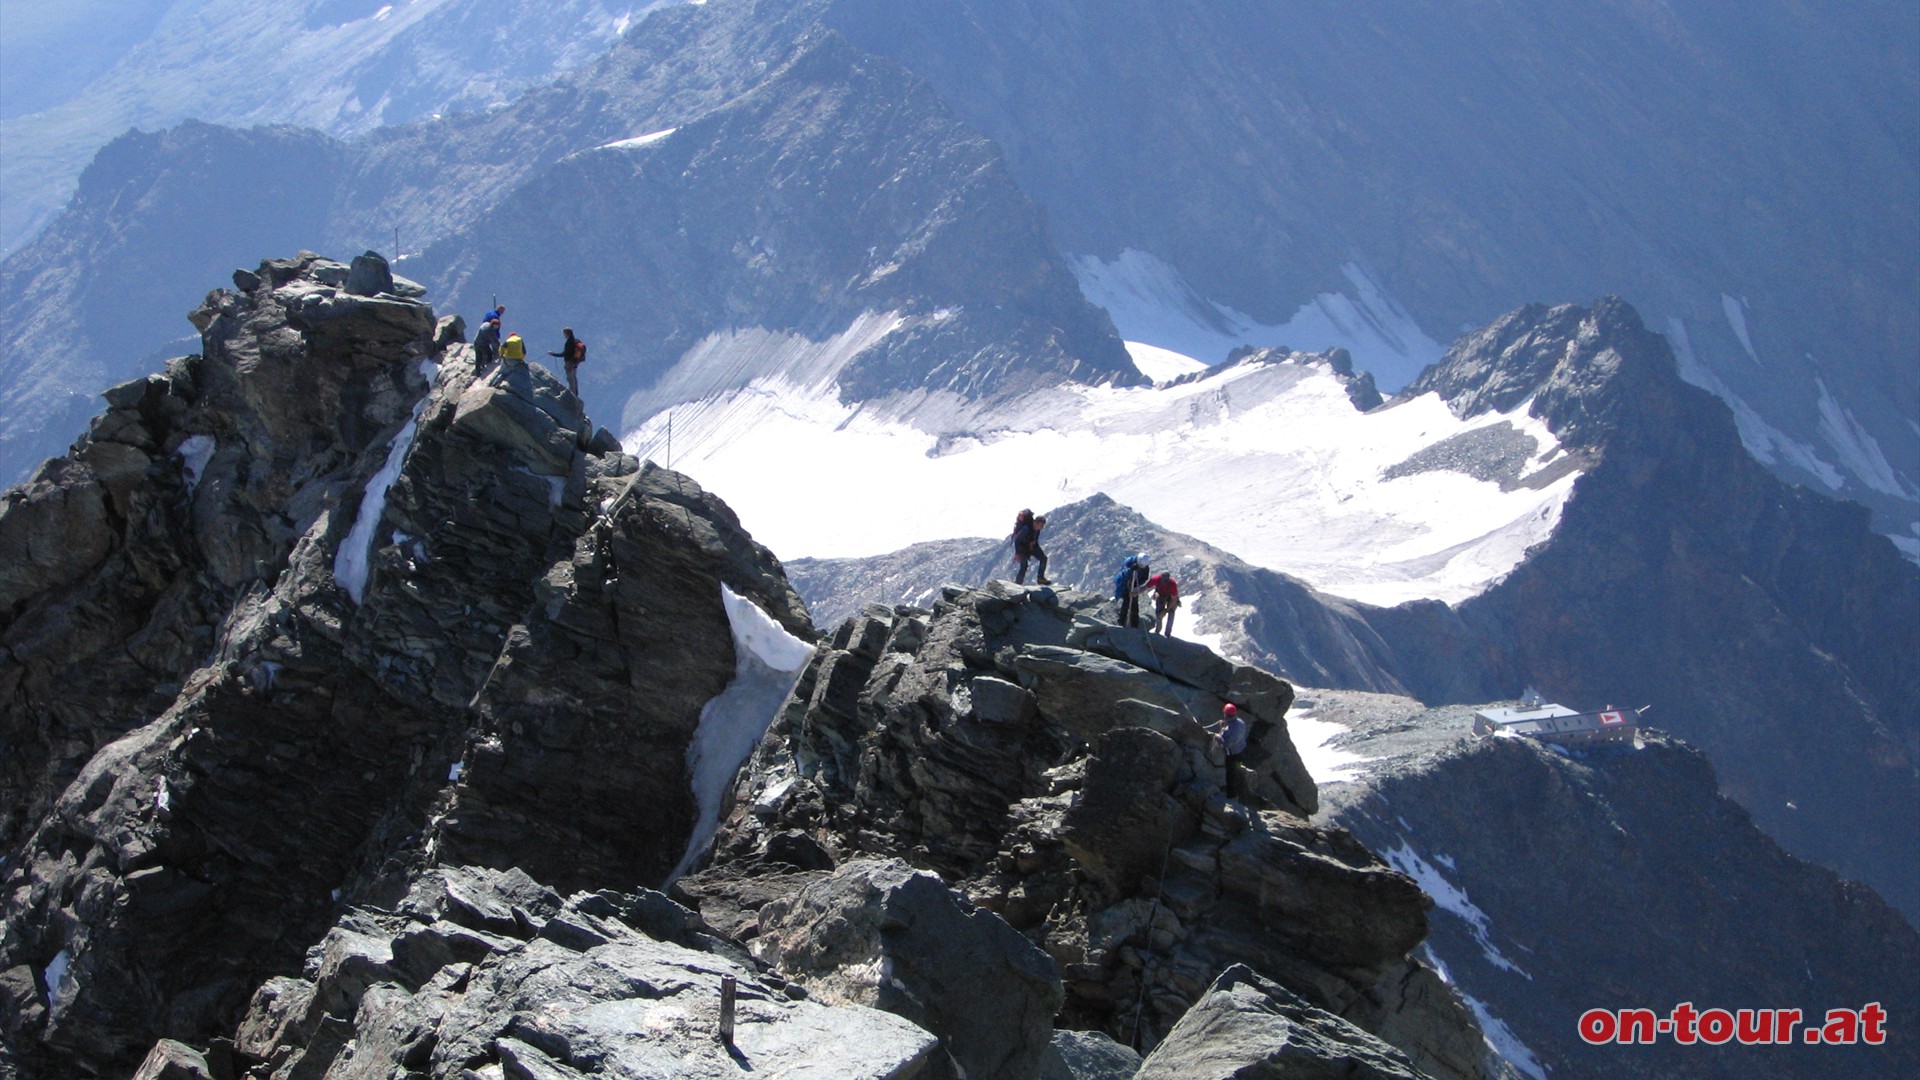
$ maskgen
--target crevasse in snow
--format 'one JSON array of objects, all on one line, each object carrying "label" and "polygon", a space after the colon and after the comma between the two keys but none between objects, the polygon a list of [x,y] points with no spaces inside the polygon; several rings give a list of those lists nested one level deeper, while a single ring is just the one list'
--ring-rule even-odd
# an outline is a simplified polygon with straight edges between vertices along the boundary
[{"label": "crevasse in snow", "polygon": [[736,773],[783,705],[813,653],[813,647],[790,633],[752,601],[742,597],[722,583],[721,597],[730,625],[736,656],[735,676],[728,686],[702,708],[701,718],[687,751],[688,774],[697,809],[696,823],[685,852],[668,881],[678,880],[705,852],[718,826],[722,800]]}]

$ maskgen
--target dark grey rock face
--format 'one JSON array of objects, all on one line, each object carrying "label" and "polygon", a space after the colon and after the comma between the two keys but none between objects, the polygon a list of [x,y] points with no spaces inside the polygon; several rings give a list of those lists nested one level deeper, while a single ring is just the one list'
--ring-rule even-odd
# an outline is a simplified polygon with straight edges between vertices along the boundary
[{"label": "dark grey rock face", "polygon": [[1131,1080],[1139,1069],[1140,1055],[1101,1032],[1055,1031],[1050,1046],[1051,1056],[1043,1059],[1040,1080]]},{"label": "dark grey rock face", "polygon": [[[291,973],[346,902],[402,893],[421,868],[456,861],[522,868],[560,885],[661,882],[684,848],[694,816],[685,756],[704,704],[727,686],[736,665],[723,584],[802,637],[812,630],[774,560],[698,485],[597,445],[581,405],[541,368],[515,364],[478,372],[465,345],[433,353],[437,321],[423,302],[344,291],[350,268],[306,255],[235,276],[250,292],[215,291],[193,317],[204,330],[202,354],[170,364],[167,374],[116,388],[88,436],[0,505],[0,548],[24,554],[8,566],[0,720],[6,753],[6,898],[0,950],[10,1049],[33,1063],[68,1061],[89,1072],[129,1072],[162,1034],[201,1046],[230,1030],[263,978]],[[346,1038],[337,1023],[312,1036]]]},{"label": "dark grey rock face", "polygon": [[1413,1080],[1424,1075],[1399,1051],[1336,1016],[1308,1006],[1285,989],[1245,967],[1235,966],[1222,973],[1158,1048],[1143,1061],[1136,1076],[1142,1080],[1200,1080],[1260,1077],[1340,1080]]},{"label": "dark grey rock face", "polygon": [[1050,1045],[1053,1018],[1064,998],[1054,960],[996,916],[966,904],[935,875],[915,871],[899,861],[855,860],[786,898],[761,907],[752,951],[785,975],[802,981],[813,999],[870,1005],[904,1017],[940,1037],[963,1077],[1033,1077]]},{"label": "dark grey rock face", "polygon": [[[462,1076],[472,1072],[550,1078],[650,1075],[713,1077],[737,1075],[743,1060],[756,1070],[903,1079],[925,1076],[937,1043],[929,1033],[889,1013],[848,1004],[828,1005],[789,993],[789,983],[707,931],[696,915],[657,893],[604,890],[563,898],[521,874],[451,867],[425,873],[402,898],[350,907],[308,955],[300,976],[272,979],[256,992],[232,1046],[238,1061],[256,1076]],[[731,1046],[720,1038],[722,980],[735,979],[737,1001]]]},{"label": "dark grey rock face", "polygon": [[[1143,643],[1087,614],[1107,607],[1097,595],[994,585],[982,590],[948,588],[933,609],[872,608],[843,625],[806,674],[742,780],[711,866],[678,885],[717,924],[764,935],[787,919],[785,895],[827,871],[798,871],[794,836],[810,837],[808,859],[898,858],[935,873],[981,908],[996,914],[1051,956],[1065,988],[1062,1027],[1101,1030],[1127,1045],[1155,1045],[1227,965],[1247,962],[1323,1009],[1400,1034],[1432,1075],[1481,1076],[1483,1051],[1463,1007],[1442,990],[1422,999],[1386,992],[1425,969],[1406,955],[1424,937],[1425,898],[1343,833],[1314,829],[1301,818],[1318,800],[1285,732],[1291,687],[1271,677],[1190,654],[1146,669],[1121,658]],[[1219,750],[1192,717],[1218,715],[1227,698],[1251,718],[1247,800],[1228,798]]]},{"label": "dark grey rock face", "polygon": [[[1414,696],[1432,702],[1499,699],[1530,683],[1561,702],[1654,704],[1654,720],[1709,754],[1724,786],[1787,850],[1869,883],[1910,916],[1920,907],[1920,800],[1920,670],[1907,659],[1920,653],[1920,572],[1871,531],[1863,511],[1780,483],[1743,452],[1725,406],[1675,377],[1670,351],[1623,303],[1602,300],[1592,308],[1524,309],[1463,340],[1425,380],[1465,413],[1532,396],[1534,414],[1601,460],[1579,480],[1554,536],[1499,585],[1458,606],[1458,623],[1483,644],[1484,667],[1433,668],[1403,674]],[[1369,619],[1402,656],[1416,656],[1449,619],[1402,607]]]},{"label": "dark grey rock face", "polygon": [[1470,708],[1423,709],[1413,701],[1339,692],[1302,691],[1303,701],[1321,718],[1353,729],[1339,747],[1368,759],[1357,781],[1326,784],[1321,821],[1342,824],[1440,898],[1425,947],[1484,1014],[1497,1018],[1557,1078],[1677,1072],[1706,1077],[1906,1076],[1920,1061],[1920,1040],[1890,1027],[1882,1047],[1682,1045],[1665,1036],[1651,1046],[1587,1045],[1577,1034],[1577,1019],[1588,1008],[1649,1008],[1661,1015],[1683,1001],[1697,1008],[1799,1009],[1821,1022],[1829,1008],[1855,1008],[1878,1000],[1890,1015],[1920,1007],[1910,974],[1920,957],[1920,936],[1870,890],[1784,853],[1735,803],[1717,793],[1716,773],[1701,753],[1664,735],[1651,735],[1640,749],[1569,754],[1523,739],[1469,737]]},{"label": "dark grey rock face", "polygon": [[281,128],[236,131],[201,123],[188,123],[161,133],[129,133],[100,149],[64,214],[0,267],[0,295],[10,313],[11,330],[0,350],[0,415],[0,483],[15,484],[44,459],[60,454],[66,442],[99,408],[94,396],[104,387],[147,375],[163,358],[198,348],[181,317],[198,304],[206,283],[223,279],[232,267],[250,265],[262,251],[295,251],[321,243],[327,200],[315,197],[338,177],[343,164],[340,144],[317,133]]}]

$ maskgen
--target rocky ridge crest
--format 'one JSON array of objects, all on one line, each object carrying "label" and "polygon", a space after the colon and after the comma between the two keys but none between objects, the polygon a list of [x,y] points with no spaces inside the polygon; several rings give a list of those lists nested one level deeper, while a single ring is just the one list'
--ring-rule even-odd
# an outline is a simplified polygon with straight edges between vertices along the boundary
[{"label": "rocky ridge crest", "polygon": [[196,312],[205,350],[108,394],[109,409],[69,457],[51,462],[0,508],[0,541],[12,572],[0,642],[0,732],[6,739],[8,886],[0,963],[10,990],[7,1037],[107,1072],[140,1056],[158,1033],[203,1040],[222,1034],[264,976],[293,969],[344,903],[401,892],[420,868],[457,862],[523,869],[557,885],[659,882],[680,856],[695,814],[681,759],[704,705],[731,681],[734,642],[720,592],[723,583],[802,637],[811,626],[774,560],[697,484],[624,456],[548,373],[528,365],[477,373],[455,326],[415,298],[348,291],[350,268],[306,255],[244,272]]},{"label": "rocky ridge crest", "polygon": [[[203,351],[114,390],[87,435],[0,503],[5,622],[0,627],[0,735],[9,750],[0,968],[0,1075],[587,1076],[654,1070],[721,1076],[748,1065],[896,1078],[1124,1076],[1167,1055],[1258,1062],[1181,1018],[1209,994],[1340,1069],[1364,1062],[1370,1076],[1482,1076],[1490,1067],[1470,1015],[1409,952],[1425,936],[1427,899],[1345,833],[1308,825],[1318,794],[1285,731],[1290,685],[1192,646],[1104,624],[1096,597],[1043,590],[953,591],[930,611],[880,609],[850,622],[816,652],[736,790],[711,860],[663,894],[697,829],[689,778],[710,710],[745,668],[736,597],[804,653],[815,632],[776,560],[697,484],[626,455],[544,368],[516,363],[477,370],[457,318],[442,319],[374,254],[344,265],[308,253],[241,271],[194,312]],[[1252,719],[1252,743],[1231,796],[1217,748],[1195,723],[1230,700]],[[721,982],[738,988],[735,1042],[714,1040]]]},{"label": "rocky ridge crest", "polygon": [[[1232,963],[1248,963],[1337,1027],[1391,1044],[1429,1076],[1483,1076],[1485,1050],[1461,1004],[1409,952],[1425,935],[1427,901],[1416,888],[1343,833],[1310,827],[1318,793],[1286,733],[1292,686],[1257,669],[1228,663],[1202,647],[1108,624],[1094,616],[1105,604],[1093,595],[993,583],[980,590],[949,586],[931,609],[872,607],[844,623],[810,668],[743,775],[711,867],[679,885],[711,922],[776,955],[765,936],[781,921],[775,895],[833,875],[846,861],[886,856],[935,870],[972,902],[1004,919],[1052,959],[1064,988],[1061,1022],[1153,1050]],[[1231,700],[1250,718],[1250,749],[1240,758],[1245,797],[1229,796],[1221,752],[1200,726]]]}]

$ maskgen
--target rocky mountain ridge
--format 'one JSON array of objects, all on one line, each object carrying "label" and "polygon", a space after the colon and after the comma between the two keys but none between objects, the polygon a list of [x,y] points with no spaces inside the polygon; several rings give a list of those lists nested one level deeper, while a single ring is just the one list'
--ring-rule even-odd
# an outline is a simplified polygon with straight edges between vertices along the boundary
[{"label": "rocky mountain ridge", "polygon": [[[9,1035],[99,1069],[141,1054],[159,1031],[203,1039],[231,1023],[263,975],[296,965],[341,900],[439,860],[518,866],[570,889],[578,880],[657,881],[679,860],[696,811],[680,762],[703,705],[730,682],[733,664],[680,665],[634,701],[634,672],[675,656],[731,657],[735,645],[722,602],[722,582],[804,636],[810,625],[773,561],[697,486],[623,456],[548,374],[525,366],[480,373],[426,304],[387,292],[391,279],[356,292],[349,268],[307,256],[235,275],[245,291],[216,291],[198,313],[206,347],[160,376],[123,386],[75,453],[9,493],[0,531],[10,555],[3,662],[7,780]],[[549,800],[601,806],[594,815],[553,815]]]},{"label": "rocky mountain ridge", "polygon": [[[1321,349],[1330,323],[1405,314],[1374,372],[1388,390],[1402,389],[1428,359],[1397,336],[1421,331],[1440,343],[1526,303],[1624,294],[1685,358],[1688,378],[1730,402],[1751,451],[1785,479],[1873,507],[1881,529],[1911,545],[1920,489],[1920,379],[1913,364],[1920,312],[1910,287],[1920,246],[1920,166],[1911,119],[1920,100],[1920,13],[1894,2],[1857,5],[1843,15],[1784,4],[1659,6],[1562,0],[1520,8],[1372,13],[1329,7],[1308,12],[1249,2],[1170,4],[1134,0],[1092,12],[1058,0],[836,0],[823,6],[822,21],[927,80],[962,120],[996,142],[1070,259],[1146,293],[1114,313],[1128,339],[1177,348],[1182,328],[1203,337]],[[1835,77],[1781,71],[1787,54]]]},{"label": "rocky mountain ridge", "polygon": [[598,56],[652,4],[571,0],[537,5],[478,5],[466,0],[421,0],[400,6],[361,0],[238,2],[234,0],[145,0],[108,4],[83,1],[46,10],[19,9],[8,19],[0,125],[10,150],[0,170],[6,195],[0,202],[0,251],[15,252],[70,198],[74,181],[97,149],[130,130],[153,132],[191,119],[241,128],[294,124],[341,138],[457,112],[485,111]]},{"label": "rocky mountain ridge", "polygon": [[[822,646],[777,561],[691,480],[625,455],[544,368],[509,362],[478,370],[460,331],[370,252],[347,266],[307,253],[239,272],[195,312],[203,351],[106,394],[108,407],[67,457],[50,461],[0,504],[0,551],[7,552],[0,662],[0,734],[7,744],[4,933],[0,933],[0,1074],[611,1076],[649,1069],[710,1076],[777,1067],[896,1078],[1184,1073],[1190,1061],[1303,1061],[1385,1077],[1502,1075],[1467,1011],[1410,952],[1425,934],[1428,902],[1415,885],[1341,832],[1308,825],[1318,795],[1285,730],[1289,684],[1189,645],[1170,649],[1087,616],[1098,598],[1004,588],[850,622]],[[750,706],[735,690],[772,638],[810,659],[785,705]],[[1219,752],[1194,721],[1228,700],[1254,719],[1241,796],[1229,797]],[[722,982],[738,988],[735,1040],[715,1039]],[[1262,1038],[1223,1044],[1210,1011]],[[734,791],[713,803],[696,786],[711,773]],[[699,815],[723,816],[708,859]],[[756,762],[734,779],[724,746]]]},{"label": "rocky mountain ridge", "polygon": [[1897,1076],[1914,1071],[1920,1048],[1913,1038],[1891,1032],[1883,1046],[1727,1046],[1710,1055],[1667,1039],[1648,1046],[1588,1045],[1576,1034],[1579,1015],[1590,1008],[1651,1008],[1660,1013],[1685,1000],[1707,1010],[1722,1002],[1771,1001],[1821,1021],[1829,1008],[1914,1009],[1909,972],[1920,953],[1920,936],[1872,891],[1790,856],[1755,828],[1751,816],[1716,791],[1715,771],[1704,754],[1656,730],[1629,749],[1569,751],[1519,738],[1474,738],[1469,707],[1427,709],[1408,699],[1350,692],[1301,690],[1295,713],[1346,730],[1331,741],[1344,758],[1343,779],[1322,783],[1322,808],[1313,820],[1347,827],[1437,899],[1422,957],[1444,971],[1490,1030],[1494,1016],[1552,1077],[1613,1076],[1628,1068],[1648,1075]]},{"label": "rocky mountain ridge", "polygon": [[[681,883],[712,924],[746,934],[763,955],[793,944],[765,945],[772,896],[827,875],[847,859],[900,858],[931,869],[1042,948],[1064,983],[1063,1021],[1145,1049],[1167,1040],[1220,973],[1242,961],[1270,977],[1310,1012],[1336,1017],[1394,1048],[1428,1076],[1478,1076],[1491,1066],[1458,1001],[1406,951],[1424,935],[1425,902],[1369,852],[1301,821],[1319,805],[1316,789],[1286,733],[1291,686],[1255,668],[1231,665],[1205,649],[1104,623],[1099,596],[994,583],[981,590],[950,588],[929,608],[871,608],[844,623],[807,672],[740,779],[733,812],[716,843],[715,867]],[[1215,718],[1229,700],[1249,718],[1249,745],[1232,780],[1198,718]]]},{"label": "rocky mountain ridge", "polygon": [[[1465,337],[1409,393],[1440,392],[1460,414],[1508,410],[1527,402],[1562,441],[1558,458],[1528,467],[1581,469],[1559,525],[1505,580],[1457,606],[1425,601],[1383,609],[1327,596],[1097,499],[1053,511],[1048,531],[1052,578],[1100,590],[1125,555],[1147,550],[1195,595],[1177,625],[1308,685],[1405,694],[1433,704],[1509,699],[1530,684],[1569,704],[1651,703],[1662,724],[1710,755],[1724,789],[1788,850],[1871,884],[1910,917],[1915,910],[1916,837],[1908,823],[1920,817],[1920,687],[1906,658],[1920,646],[1920,574],[1870,528],[1860,508],[1779,483],[1743,450],[1726,407],[1678,378],[1671,352],[1622,301],[1603,300],[1591,306],[1527,307]],[[875,560],[795,561],[790,569],[812,607],[838,613],[862,596],[913,600],[945,581],[1007,575],[1005,540],[932,545]],[[1505,451],[1463,446],[1454,460],[1405,465],[1479,470]]]}]

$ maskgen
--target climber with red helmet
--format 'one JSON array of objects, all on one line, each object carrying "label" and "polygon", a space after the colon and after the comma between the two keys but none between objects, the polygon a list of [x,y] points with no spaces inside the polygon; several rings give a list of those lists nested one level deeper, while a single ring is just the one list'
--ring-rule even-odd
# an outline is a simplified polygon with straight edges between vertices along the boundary
[{"label": "climber with red helmet", "polygon": [[1223,707],[1221,720],[1206,728],[1225,753],[1226,789],[1229,796],[1235,798],[1245,798],[1244,778],[1235,759],[1246,750],[1247,742],[1247,724],[1238,714],[1239,710],[1235,704],[1228,703]]}]

